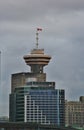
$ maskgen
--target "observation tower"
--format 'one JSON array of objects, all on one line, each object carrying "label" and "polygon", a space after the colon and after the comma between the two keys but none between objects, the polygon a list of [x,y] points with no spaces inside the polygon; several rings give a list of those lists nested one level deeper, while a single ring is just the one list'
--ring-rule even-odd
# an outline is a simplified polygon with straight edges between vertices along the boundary
[{"label": "observation tower", "polygon": [[36,33],[36,47],[29,53],[31,54],[26,55],[23,57],[27,65],[30,66],[31,70],[31,72],[24,72],[12,74],[11,81],[11,89],[9,109],[9,120],[12,122],[26,122],[42,124],[47,125],[45,124],[49,125],[64,126],[65,120],[64,121],[65,117],[65,95],[64,90],[58,89],[56,89],[55,82],[51,82],[46,80],[46,73],[42,71],[46,65],[48,65],[49,62],[51,58],[51,56],[47,55],[44,53],[44,49],[39,49],[38,39],[39,32],[43,30],[39,28],[37,28]]},{"label": "observation tower", "polygon": [[29,65],[31,68],[31,73],[43,73],[43,70],[44,66],[48,65],[49,62],[51,58],[51,56],[44,54],[44,49],[39,49],[38,46],[39,46],[38,42],[39,38],[38,39],[39,31],[43,31],[41,30],[43,29],[37,28],[36,35],[36,48],[32,50],[30,54],[26,55],[23,57],[27,65]]}]

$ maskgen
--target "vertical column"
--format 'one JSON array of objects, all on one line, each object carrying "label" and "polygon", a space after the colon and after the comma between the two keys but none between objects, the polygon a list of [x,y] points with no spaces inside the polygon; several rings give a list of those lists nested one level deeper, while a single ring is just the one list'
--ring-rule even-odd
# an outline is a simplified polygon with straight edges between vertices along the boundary
[{"label": "vertical column", "polygon": [[31,122],[31,96],[29,96],[29,122]]},{"label": "vertical column", "polygon": [[45,125],[47,123],[46,120],[46,115],[45,118]]},{"label": "vertical column", "polygon": [[39,109],[37,104],[37,124],[39,120],[38,117],[39,119]]},{"label": "vertical column", "polygon": [[33,122],[35,122],[35,101],[33,99]]},{"label": "vertical column", "polygon": [[24,98],[24,107],[25,105],[24,112],[24,122],[27,122],[27,95],[25,95]]},{"label": "vertical column", "polygon": [[41,125],[43,123],[42,120],[42,110],[41,113]]},{"label": "vertical column", "polygon": [[58,121],[58,125],[60,125],[60,121],[59,112],[59,91],[61,90],[57,90],[57,115]]}]

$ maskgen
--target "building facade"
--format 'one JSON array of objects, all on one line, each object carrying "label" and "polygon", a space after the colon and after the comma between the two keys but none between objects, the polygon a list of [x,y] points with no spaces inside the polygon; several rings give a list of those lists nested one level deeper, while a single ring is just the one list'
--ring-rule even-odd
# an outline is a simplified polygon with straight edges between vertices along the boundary
[{"label": "building facade", "polygon": [[66,101],[65,106],[65,124],[68,126],[77,126],[84,127],[84,96],[81,96],[79,101]]},{"label": "building facade", "polygon": [[59,90],[54,88],[55,86],[54,82],[29,82],[27,86],[22,87],[18,88],[16,88],[14,94],[10,94],[10,120],[16,122],[35,122],[43,124],[55,124],[64,126],[64,95],[64,90]]},{"label": "building facade", "polygon": [[10,107],[9,105],[10,110],[9,113],[10,121],[17,122],[34,122],[42,124],[54,124],[60,126],[64,126],[65,124],[65,107],[65,94],[64,90],[61,90],[55,89],[55,82],[47,82],[46,79],[46,73],[44,73],[44,66],[48,65],[49,62],[51,58],[51,56],[44,54],[44,51],[45,50],[36,48],[37,49],[33,49],[29,55],[26,55],[23,57],[27,65],[29,65],[31,69],[31,71],[27,73],[27,72],[12,74],[11,81],[11,86],[10,103]]}]

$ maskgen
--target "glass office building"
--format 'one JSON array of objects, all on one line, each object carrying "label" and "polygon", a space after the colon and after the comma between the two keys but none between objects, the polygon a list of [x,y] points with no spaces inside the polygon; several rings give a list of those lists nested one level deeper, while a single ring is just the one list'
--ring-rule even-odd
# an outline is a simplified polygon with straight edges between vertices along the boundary
[{"label": "glass office building", "polygon": [[10,95],[10,103],[12,103],[12,105],[10,104],[10,111],[11,109],[13,110],[9,112],[14,112],[9,114],[11,115],[10,117],[11,121],[20,122],[20,121],[25,122],[34,122],[44,124],[55,124],[59,125],[64,126],[64,99],[65,99],[64,95],[64,90],[61,90],[55,89],[55,83],[53,82],[30,82],[25,86],[20,88],[16,88],[14,93]]}]

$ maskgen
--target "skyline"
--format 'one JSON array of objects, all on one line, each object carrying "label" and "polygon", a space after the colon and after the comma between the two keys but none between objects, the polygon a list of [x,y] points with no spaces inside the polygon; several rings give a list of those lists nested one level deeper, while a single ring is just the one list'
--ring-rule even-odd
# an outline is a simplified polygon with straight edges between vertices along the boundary
[{"label": "skyline", "polygon": [[16,1],[10,0],[2,0],[4,1],[0,1],[0,40],[1,62],[1,75],[0,100],[0,115],[8,115],[8,105],[9,95],[11,87],[11,74],[13,73],[29,71],[30,69],[25,63],[23,59],[23,56],[30,53],[31,49],[35,48],[36,38],[36,28],[41,26],[42,30],[42,31],[39,35],[39,48],[44,48],[46,54],[50,55],[52,58],[50,61],[49,65],[45,67],[45,71],[47,74],[47,81],[55,81],[56,83],[56,88],[61,89],[65,89],[66,97],[66,99],[71,100],[78,100],[79,96],[83,96],[84,94],[84,63],[83,59],[84,45],[84,35],[83,37],[84,31],[84,1],[82,0],[58,0],[60,1],[54,0],[50,1],[50,0],[41,1],[39,0],[35,0],[35,2],[28,0],[20,0]]}]

